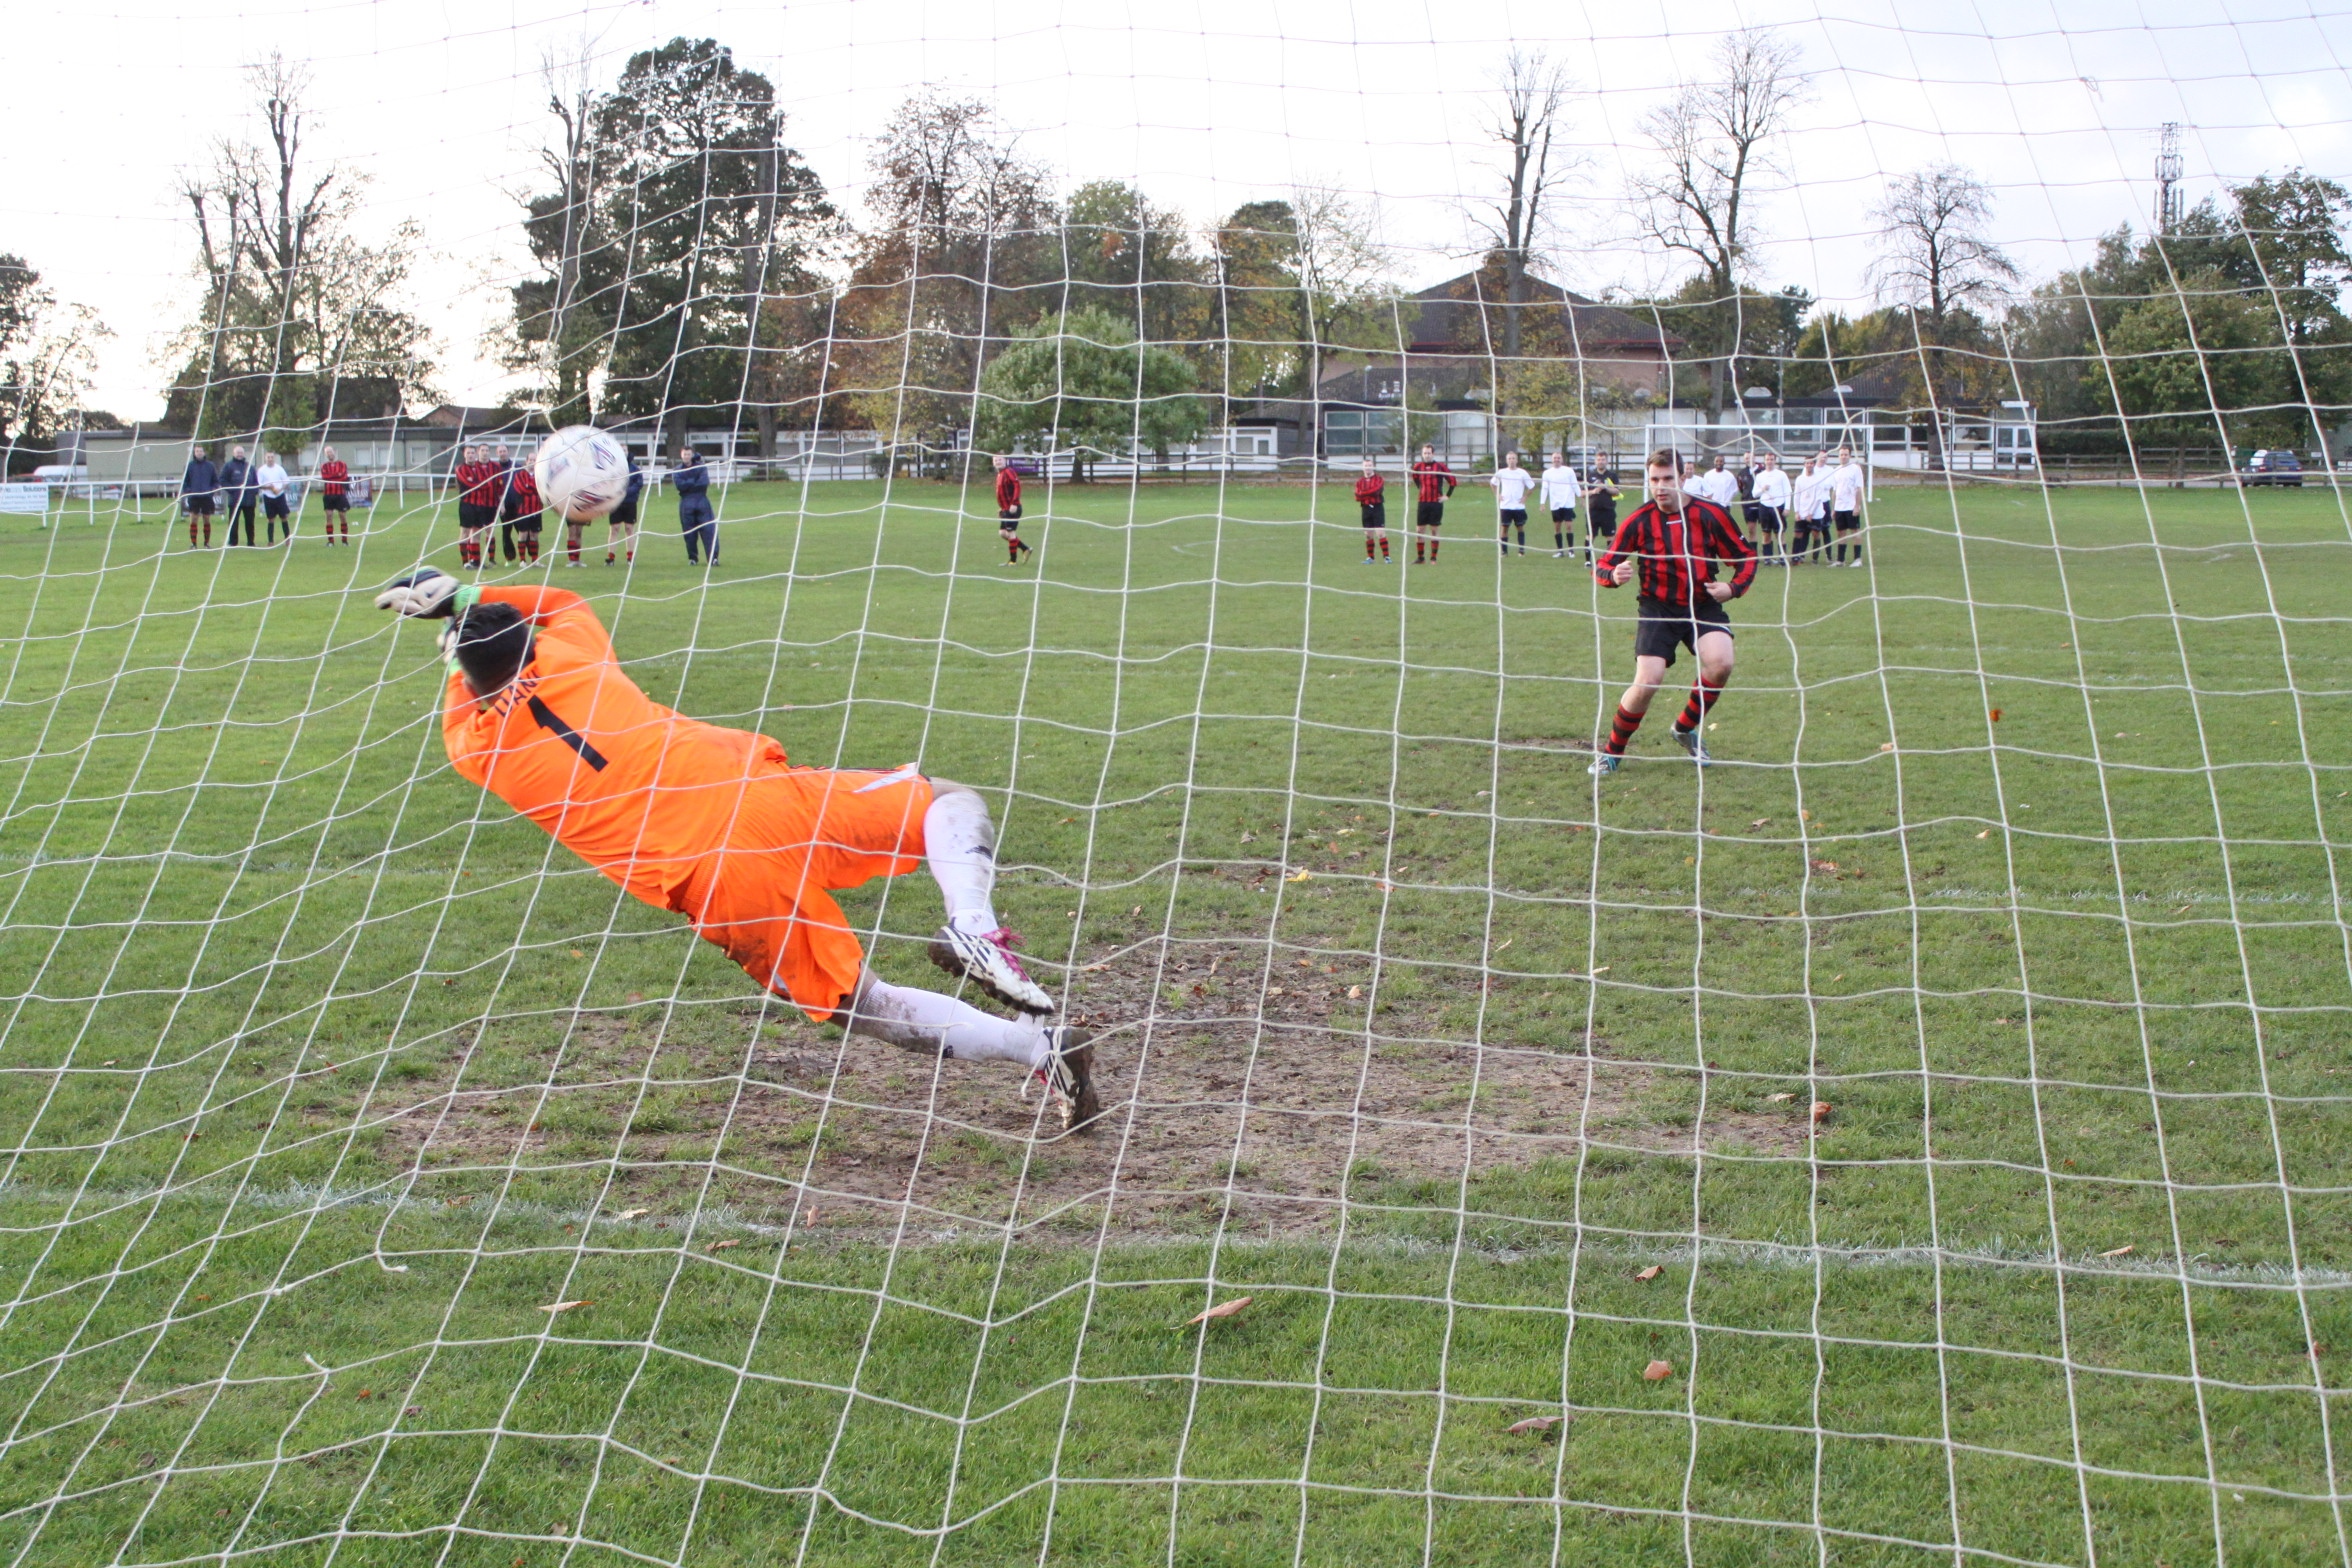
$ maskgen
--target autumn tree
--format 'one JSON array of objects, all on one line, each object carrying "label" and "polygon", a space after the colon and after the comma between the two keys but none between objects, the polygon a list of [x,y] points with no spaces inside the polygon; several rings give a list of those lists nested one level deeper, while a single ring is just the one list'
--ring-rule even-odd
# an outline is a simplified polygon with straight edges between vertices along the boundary
[{"label": "autumn tree", "polygon": [[1065,277],[1060,216],[1045,169],[1023,155],[983,102],[927,93],[904,104],[885,128],[869,164],[871,222],[856,240],[849,280],[840,303],[836,379],[852,412],[895,446],[916,439],[946,440],[970,423],[982,367],[1017,332],[1062,309]]}]

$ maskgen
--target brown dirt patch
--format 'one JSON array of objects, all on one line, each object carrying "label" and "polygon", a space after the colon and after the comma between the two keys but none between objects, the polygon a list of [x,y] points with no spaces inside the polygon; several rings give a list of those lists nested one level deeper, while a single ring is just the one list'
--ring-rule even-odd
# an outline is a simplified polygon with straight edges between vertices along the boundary
[{"label": "brown dirt patch", "polygon": [[[1346,978],[1279,952],[1269,973],[1264,942],[1182,946],[1153,940],[1095,961],[1078,978],[1071,1019],[1097,1027],[1104,1116],[1090,1133],[1063,1137],[1003,1064],[938,1062],[771,1013],[727,1009],[724,1017],[580,1015],[539,1082],[498,1089],[469,1088],[461,1077],[409,1085],[386,1125],[388,1155],[469,1188],[483,1185],[485,1168],[621,1162],[610,1205],[667,1211],[699,1194],[758,1221],[893,1230],[929,1235],[1018,1226],[1071,1236],[1173,1234],[1227,1227],[1263,1236],[1318,1230],[1336,1222],[1343,1192],[1362,1202],[1392,1182],[1436,1183],[1417,1200],[1451,1205],[1461,1184],[1500,1170],[1575,1157],[1584,1142],[1685,1153],[1701,1147],[1700,1128],[1659,1108],[1656,1069],[1589,1052],[1432,1037],[1433,1009],[1384,1011],[1370,1037]],[[1785,1155],[1805,1148],[1797,1119],[1710,1111],[1703,1145]]]}]

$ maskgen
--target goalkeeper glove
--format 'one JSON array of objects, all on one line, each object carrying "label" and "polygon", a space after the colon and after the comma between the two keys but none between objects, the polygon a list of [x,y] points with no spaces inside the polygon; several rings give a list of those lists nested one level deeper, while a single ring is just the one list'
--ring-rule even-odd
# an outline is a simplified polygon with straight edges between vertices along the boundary
[{"label": "goalkeeper glove", "polygon": [[395,580],[374,601],[378,608],[396,611],[404,617],[451,617],[459,584],[455,577],[428,565]]}]

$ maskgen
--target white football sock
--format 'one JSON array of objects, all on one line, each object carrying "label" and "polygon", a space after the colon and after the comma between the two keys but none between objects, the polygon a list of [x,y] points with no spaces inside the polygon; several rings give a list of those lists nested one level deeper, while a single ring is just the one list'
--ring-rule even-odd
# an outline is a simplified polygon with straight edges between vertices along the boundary
[{"label": "white football sock", "polygon": [[996,867],[994,858],[995,832],[983,798],[967,790],[950,790],[937,793],[924,818],[928,868],[942,890],[951,927],[982,934],[1001,926],[993,910],[991,896]]},{"label": "white football sock", "polygon": [[1010,1060],[1032,1067],[1042,1064],[1049,1050],[1045,1028],[1028,1016],[1012,1021],[989,1015],[957,999],[925,989],[897,986],[875,979],[868,982],[854,1009],[835,1016],[851,1032],[905,1048],[939,1053],[961,1060]]}]

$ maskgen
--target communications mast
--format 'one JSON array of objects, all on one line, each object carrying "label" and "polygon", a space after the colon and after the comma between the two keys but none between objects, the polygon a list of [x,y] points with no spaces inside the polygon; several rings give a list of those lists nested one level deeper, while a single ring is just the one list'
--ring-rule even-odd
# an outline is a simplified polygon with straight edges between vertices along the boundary
[{"label": "communications mast", "polygon": [[2183,216],[2183,196],[2181,188],[2184,167],[2180,147],[2180,124],[2166,121],[2160,128],[2159,150],[2155,162],[2157,192],[2154,213],[2155,230],[2160,235],[2169,234],[2181,223]]}]

